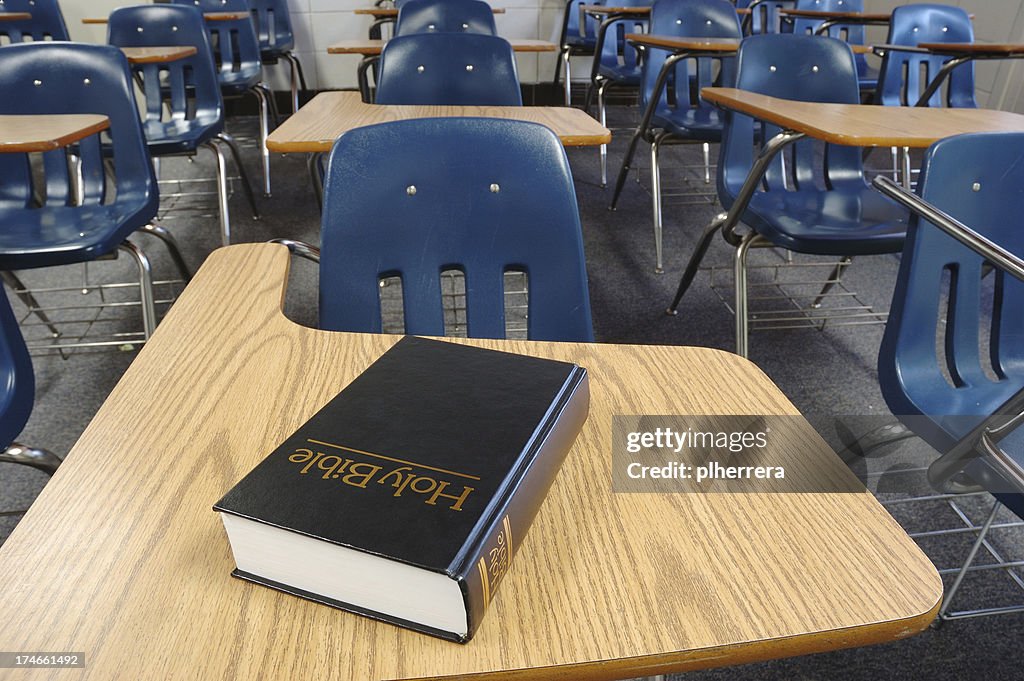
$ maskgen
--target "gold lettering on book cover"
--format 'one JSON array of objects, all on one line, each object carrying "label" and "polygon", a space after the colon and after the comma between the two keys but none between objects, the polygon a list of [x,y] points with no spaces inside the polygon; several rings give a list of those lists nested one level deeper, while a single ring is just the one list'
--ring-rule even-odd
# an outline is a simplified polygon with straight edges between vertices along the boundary
[{"label": "gold lettering on book cover", "polygon": [[509,518],[507,514],[503,519],[501,528],[495,538],[494,545],[485,552],[478,561],[477,567],[481,577],[483,589],[485,607],[489,604],[493,594],[502,578],[506,575],[510,566],[513,551],[512,536]]}]

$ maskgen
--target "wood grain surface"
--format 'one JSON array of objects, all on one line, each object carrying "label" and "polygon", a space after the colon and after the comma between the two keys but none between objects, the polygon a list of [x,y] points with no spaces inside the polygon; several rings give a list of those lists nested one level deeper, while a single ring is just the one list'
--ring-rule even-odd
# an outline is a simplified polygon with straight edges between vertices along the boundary
[{"label": "wood grain surface", "polygon": [[[327,54],[360,54],[366,56],[380,55],[387,40],[360,39],[339,40],[327,48]],[[510,39],[508,40],[514,52],[553,52],[559,49],[557,45],[549,41],[530,39]]]},{"label": "wood grain surface", "polygon": [[780,8],[778,11],[780,15],[788,17],[830,20],[840,20],[846,23],[865,23],[888,22],[891,18],[891,12],[846,12],[813,10],[791,9]]},{"label": "wood grain surface", "polygon": [[635,6],[629,7],[597,5],[580,5],[579,9],[581,13],[585,13],[597,15],[645,16],[650,14],[651,10],[651,6]]},{"label": "wood grain surface", "polygon": [[22,12],[0,12],[0,22],[26,21],[31,20],[32,16],[30,13]]},{"label": "wood grain surface", "polygon": [[121,51],[125,54],[129,62],[138,64],[149,63],[164,63],[184,59],[197,53],[197,48],[193,46],[150,46],[146,47],[120,47]]},{"label": "wood grain surface", "polygon": [[702,89],[701,95],[705,100],[835,144],[866,147],[893,146],[924,148],[941,139],[958,134],[991,131],[1024,131],[1024,115],[987,109],[905,107],[846,104],[825,104],[781,99],[739,89],[711,87]]},{"label": "wood grain surface", "polygon": [[1024,55],[1024,44],[990,43],[934,43],[926,42],[917,44],[919,47],[938,54],[960,56],[976,56],[980,55],[989,56],[1002,56],[1011,57]]},{"label": "wood grain surface", "polygon": [[5,114],[0,116],[0,153],[30,153],[50,151],[69,145],[108,128],[110,123],[106,116],[94,114],[13,115]]},{"label": "wood grain surface", "polygon": [[457,106],[417,106],[368,104],[361,101],[360,93],[353,92],[324,92],[317,95],[271,133],[267,141],[268,150],[283,153],[313,153],[330,151],[337,137],[354,128],[392,121],[426,117],[473,116],[519,120],[540,123],[552,129],[566,146],[597,145],[611,141],[610,132],[581,110],[567,107]]},{"label": "wood grain surface", "polygon": [[[208,21],[231,21],[244,19],[250,16],[247,12],[212,12],[210,13],[204,13],[204,19]],[[82,19],[82,24],[108,24],[108,18],[104,17],[88,17]]]},{"label": "wood grain surface", "polygon": [[[234,579],[232,553],[212,503],[399,338],[395,336],[323,332],[296,326],[280,313],[290,256],[282,245],[231,245],[212,254],[133,363],[38,499],[0,550],[0,650],[84,651],[86,669],[5,671],[5,679],[395,679],[492,678],[539,681],[628,678],[862,645],[911,636],[931,621],[943,589],[930,562],[870,494],[612,494],[610,487],[611,418],[616,414],[797,414],[795,408],[754,364],[726,352],[703,348],[467,340],[470,344],[578,362],[591,373],[591,413],[477,635],[467,646],[453,644]],[[783,456],[794,472],[852,475],[810,428],[803,443]]]},{"label": "wood grain surface", "polygon": [[631,33],[624,35],[626,39],[635,44],[681,51],[718,52],[736,52],[742,39],[726,38],[698,38],[651,34],[643,34]]},{"label": "wood grain surface", "polygon": [[[372,8],[359,8],[354,10],[353,13],[357,15],[368,15],[376,18],[397,17],[399,12],[398,8],[382,8],[374,7]],[[495,14],[504,14],[506,10],[503,8],[492,8],[492,12]]]}]

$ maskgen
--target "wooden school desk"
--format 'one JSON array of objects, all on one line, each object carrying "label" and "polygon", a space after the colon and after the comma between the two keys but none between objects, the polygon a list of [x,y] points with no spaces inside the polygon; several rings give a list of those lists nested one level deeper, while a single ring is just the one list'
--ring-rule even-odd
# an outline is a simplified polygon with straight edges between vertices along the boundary
[{"label": "wooden school desk", "polygon": [[31,20],[32,16],[30,13],[22,12],[0,12],[0,22],[26,21]]},{"label": "wooden school desk", "polygon": [[121,51],[125,54],[129,62],[137,64],[156,63],[162,63],[180,60],[197,54],[197,48],[193,46],[147,46],[145,47],[120,47]]},{"label": "wooden school desk", "polygon": [[876,13],[864,12],[847,12],[812,10],[791,9],[779,8],[779,15],[785,18],[796,18],[819,19],[823,20],[821,25],[815,31],[815,35],[826,35],[831,27],[837,25],[888,25],[891,20],[891,12],[880,12]]},{"label": "wooden school desk", "polygon": [[956,67],[974,60],[990,60],[1019,59],[1024,58],[1024,44],[945,43],[922,43],[917,46],[932,53],[951,57],[931,80],[915,106],[926,106],[928,101]]},{"label": "wooden school desk", "polygon": [[[811,137],[834,144],[859,147],[897,147],[926,148],[940,139],[959,134],[989,131],[1024,131],[1024,115],[985,109],[896,107],[868,105],[816,103],[781,99],[739,89],[712,87],[702,89],[701,96],[707,101],[782,127],[782,131],[766,143],[754,161],[750,172],[729,210],[720,214],[706,227],[684,272],[676,295],[668,311],[671,315],[695,276],[715,232],[721,231],[730,241],[741,238],[734,231],[759,185],[772,159],[786,147],[804,137]],[[745,335],[737,328],[737,353],[747,355]],[[735,316],[739,321],[747,311],[736,309]],[[909,168],[905,168],[905,177],[909,177]]]},{"label": "wooden school desk", "polygon": [[106,116],[94,114],[4,115],[0,116],[0,153],[38,153],[52,151],[78,142],[87,137],[108,129],[109,121]]},{"label": "wooden school desk", "polygon": [[[290,258],[283,245],[249,244],[220,248],[207,259],[0,552],[0,651],[84,651],[86,668],[45,672],[48,679],[330,679],[347,680],[472,678],[538,681],[629,678],[863,645],[907,637],[928,626],[940,602],[942,582],[928,559],[868,492],[779,494],[612,494],[610,478],[611,419],[614,414],[799,414],[757,366],[726,352],[702,348],[473,340],[469,344],[578,362],[590,372],[592,401],[588,418],[475,638],[463,647],[231,578],[233,560],[220,520],[210,505],[400,337],[387,335],[324,332],[296,326],[280,312]],[[841,477],[853,475],[809,426],[806,441],[785,454],[794,476],[813,468]],[[7,679],[30,678],[34,673],[5,670]]]},{"label": "wooden school desk", "polygon": [[[211,13],[204,13],[204,19],[211,22],[224,21],[233,21],[245,19],[250,16],[247,12],[213,12]],[[108,23],[108,18],[102,17],[82,18],[82,24],[104,24]]]}]

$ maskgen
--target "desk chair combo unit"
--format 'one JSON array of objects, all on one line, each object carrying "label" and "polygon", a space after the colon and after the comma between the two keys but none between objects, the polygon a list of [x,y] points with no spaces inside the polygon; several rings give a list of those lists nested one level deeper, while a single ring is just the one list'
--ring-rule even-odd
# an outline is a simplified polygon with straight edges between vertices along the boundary
[{"label": "desk chair combo unit", "polygon": [[[437,118],[400,121],[355,129],[338,139],[331,153],[325,186],[321,249],[286,241],[293,251],[320,263],[320,327],[324,329],[379,333],[385,330],[382,309],[383,282],[400,279],[400,325],[389,332],[437,336],[459,334],[480,338],[505,338],[516,320],[525,320],[527,339],[590,342],[593,337],[581,228],[570,169],[561,141],[549,129],[533,123],[476,118]],[[509,280],[516,273],[527,280],[526,307],[514,304],[520,293],[510,295]],[[449,293],[445,275],[456,271],[464,283],[462,290]],[[456,305],[445,305],[444,299],[454,297]]]},{"label": "desk chair combo unit", "polygon": [[739,21],[733,6],[728,0],[659,0],[653,5],[650,20],[650,35],[656,39],[666,36],[694,39],[707,39],[706,44],[677,49],[661,48],[652,41],[643,43],[646,53],[642,73],[640,100],[644,113],[623,159],[609,208],[614,210],[628,174],[637,145],[641,139],[650,145],[652,206],[656,264],[655,272],[662,273],[662,198],[659,147],[667,142],[701,143],[704,151],[705,183],[710,183],[709,143],[721,141],[722,117],[719,110],[699,98],[700,88],[717,84],[731,87],[735,78],[735,52],[742,36]]},{"label": "desk chair combo unit", "polygon": [[127,58],[115,47],[45,41],[6,46],[0,50],[0,89],[4,94],[0,114],[43,116],[50,114],[99,114],[109,122],[109,130],[75,139],[73,145],[41,151],[42,182],[34,174],[28,153],[0,153],[3,172],[0,181],[0,272],[88,262],[115,257],[120,250],[128,254],[137,264],[143,325],[142,334],[118,334],[113,340],[101,342],[48,343],[44,348],[131,344],[149,339],[157,323],[150,262],[140,248],[127,238],[140,230],[164,240],[186,281],[190,276],[170,234],[153,224],[158,204],[156,179],[144,137]]},{"label": "desk chair combo unit", "polygon": [[295,39],[287,0],[248,0],[250,5],[260,47],[260,58],[264,67],[284,61],[289,65],[289,82],[293,113],[299,109],[299,90],[307,90],[302,64],[294,54]]},{"label": "desk chair combo unit", "polygon": [[249,201],[254,219],[259,217],[252,189],[235,140],[224,129],[224,109],[211,46],[202,12],[196,7],[173,5],[142,5],[120,8],[111,13],[108,25],[108,43],[118,47],[179,46],[195,47],[196,52],[193,56],[171,61],[136,64],[131,67],[145,97],[146,108],[144,128],[150,153],[155,159],[168,155],[195,154],[201,146],[213,151],[217,162],[217,186],[220,228],[222,246],[231,242],[231,226],[229,210],[229,183],[225,148],[230,152],[239,171],[241,185]]},{"label": "desk chair combo unit", "polygon": [[[972,63],[958,65],[955,61],[918,47],[920,43],[974,43],[973,27],[968,13],[961,8],[935,4],[913,4],[895,8],[892,14],[886,45],[882,47],[883,59],[879,74],[876,103],[888,106],[914,106],[976,108],[974,68]],[[904,186],[910,188],[913,174],[909,150],[904,148],[901,158],[896,147],[892,149],[893,176],[897,179],[902,175]],[[944,94],[939,88],[945,80],[946,86]]]},{"label": "desk chair combo unit", "polygon": [[[865,45],[865,25],[861,23],[848,25],[819,19],[797,17],[792,20],[791,32],[798,34],[823,35],[844,40],[851,45]],[[864,12],[864,0],[797,0],[793,9],[832,12]],[[862,92],[871,94],[876,89],[878,82],[878,70],[870,67],[864,54],[855,53],[859,85]]]},{"label": "desk chair combo unit", "polygon": [[559,40],[559,57],[555,65],[555,71],[552,83],[557,87],[564,66],[564,83],[565,105],[570,107],[572,94],[571,71],[571,57],[576,56],[593,56],[596,47],[598,22],[591,14],[584,13],[581,26],[580,4],[604,5],[606,0],[594,0],[590,3],[585,0],[568,0],[562,18]]},{"label": "desk chair combo unit", "polygon": [[[692,281],[715,232],[721,231],[727,242],[737,248],[734,266],[734,307],[737,353],[747,357],[749,333],[747,260],[751,247],[775,247],[801,253],[842,257],[840,263],[812,294],[798,297],[814,301],[810,307],[794,307],[799,300],[783,293],[789,309],[759,313],[758,325],[766,329],[829,324],[884,322],[884,316],[859,303],[856,307],[845,303],[832,312],[820,307],[823,298],[837,286],[843,268],[853,256],[899,252],[903,244],[907,211],[872,189],[864,177],[860,149],[827,144],[820,168],[812,142],[802,133],[781,129],[735,111],[726,111],[718,172],[719,199],[727,212],[718,215],[705,230],[683,276],[668,313],[674,315],[680,301]],[[736,88],[789,100],[850,104],[860,103],[856,67],[850,46],[835,38],[781,34],[756,36],[744,40],[738,52]],[[755,158],[753,149],[758,140],[764,141]],[[750,228],[745,233],[737,229],[741,222]]]},{"label": "desk chair combo unit", "polygon": [[0,21],[0,37],[6,38],[10,43],[52,41],[66,41],[70,39],[66,25],[57,0],[3,0],[0,4],[0,12],[28,14],[30,18],[17,21]]},{"label": "desk chair combo unit", "polygon": [[[598,28],[595,50],[585,107],[588,111],[596,92],[599,122],[606,127],[606,110],[605,93],[610,86],[639,87],[641,80],[641,64],[639,51],[624,38],[627,33],[645,33],[652,0],[615,0],[614,8],[610,6],[607,13]],[[607,185],[607,145],[600,145],[601,187]],[[641,12],[629,12],[638,8]]]},{"label": "desk chair combo unit", "polygon": [[[1024,145],[1023,133],[984,133],[951,137],[932,146],[926,156],[917,196],[884,176],[874,179],[877,188],[912,211],[889,318],[879,356],[879,380],[888,406],[911,430],[942,455],[927,469],[930,484],[947,495],[932,498],[955,505],[956,493],[979,489],[991,492],[997,501],[982,526],[968,525],[978,536],[962,567],[939,572],[956,576],[939,612],[943,620],[1022,611],[1024,606],[954,611],[951,607],[966,574],[1001,568],[1024,589],[1019,563],[1006,562],[986,538],[1001,504],[1024,518],[1024,314],[1024,234],[1018,220],[1020,202],[1024,197],[1024,172],[1019,161]],[[973,564],[982,547],[995,559],[983,565]]]},{"label": "desk chair combo unit", "polygon": [[262,81],[261,47],[251,15],[248,0],[171,0],[171,4],[199,7],[205,13],[234,13],[245,14],[241,18],[205,22],[217,67],[217,74],[222,93],[226,98],[251,94],[257,99],[259,110],[259,146],[262,164],[264,194],[269,197],[271,192],[270,156],[265,144],[271,128],[271,117],[277,120],[276,104],[272,93]]}]

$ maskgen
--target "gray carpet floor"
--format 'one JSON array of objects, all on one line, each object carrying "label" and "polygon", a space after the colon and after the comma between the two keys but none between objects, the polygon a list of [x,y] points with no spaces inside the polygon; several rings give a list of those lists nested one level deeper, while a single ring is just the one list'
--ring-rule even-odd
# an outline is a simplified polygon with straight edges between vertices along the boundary
[{"label": "gray carpet floor", "polygon": [[[596,149],[569,149],[584,232],[595,332],[598,342],[697,345],[733,350],[732,314],[709,284],[711,273],[702,272],[674,318],[664,314],[698,234],[720,207],[704,199],[671,199],[665,206],[665,274],[655,274],[645,149],[638,154],[639,172],[630,177],[616,211],[607,210],[611,190],[600,187]],[[897,643],[690,674],[695,679],[772,679],[985,678],[991,681],[1022,678],[1018,637],[1024,633],[1024,614],[955,621]],[[855,417],[862,428],[891,419],[880,394],[875,366],[882,327],[829,325],[819,330],[797,329],[755,332],[751,338],[751,357],[837,448],[842,446],[835,417]],[[37,353],[34,357],[37,385],[35,410],[20,440],[66,455],[136,353],[128,347],[101,352]],[[235,242],[285,237],[318,243],[319,217],[301,156],[273,156],[274,197],[259,200],[262,220],[252,221],[240,191],[231,200]],[[162,223],[177,236],[193,269],[220,243],[211,183],[188,183],[183,186],[208,192],[197,198],[174,197],[178,184],[163,186]],[[17,273],[29,286],[71,289],[39,296],[42,303],[64,306],[97,299],[97,283],[131,280],[134,268],[126,258],[91,265],[86,274],[80,266]],[[899,261],[893,255],[858,259],[843,280],[876,310],[887,310]],[[959,603],[964,607],[1024,603],[1024,594],[1003,571],[991,571],[969,578]],[[27,508],[46,482],[44,474],[0,463],[0,510]],[[313,264],[295,261],[285,310],[295,321],[315,325],[316,273]],[[910,533],[955,526],[962,521],[946,503],[894,506],[891,511]],[[679,146],[666,150],[664,184],[668,190],[707,191],[698,171],[680,167],[700,162],[699,147]],[[966,554],[971,537],[920,538],[922,547],[940,568],[956,567]],[[610,112],[616,135],[609,154],[611,178],[615,177],[637,111],[621,105]],[[213,178],[214,163],[210,156],[164,161],[163,179]],[[930,460],[935,454],[914,444],[854,465],[875,470],[899,468],[912,458]],[[732,248],[717,238],[707,259],[728,300]],[[1018,527],[998,531],[991,542],[1006,557],[1021,559],[1022,533]],[[158,279],[174,277],[174,270],[159,243],[144,235],[137,240],[154,261]],[[766,267],[751,277],[754,282],[768,282],[785,258],[774,251],[755,252],[753,260]],[[967,517],[980,524],[992,503],[990,496],[968,498],[959,503]],[[923,482],[886,477],[878,495],[893,500]],[[138,309],[127,307],[104,328],[125,333],[138,328]],[[70,323],[90,312],[54,312],[62,332],[80,328]],[[232,120],[230,130],[251,140],[255,126],[249,119]],[[259,177],[256,150],[251,143],[242,151],[253,179]],[[46,332],[30,317],[23,320],[26,338],[43,339]],[[0,541],[7,537],[20,516],[0,516]],[[17,314],[24,317],[26,308],[11,296]],[[797,279],[806,278],[809,269],[800,269]],[[798,255],[796,263],[814,262]],[[107,291],[108,300],[123,295]]]}]

